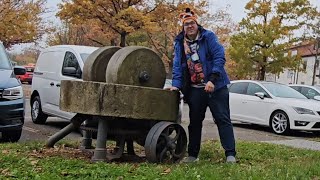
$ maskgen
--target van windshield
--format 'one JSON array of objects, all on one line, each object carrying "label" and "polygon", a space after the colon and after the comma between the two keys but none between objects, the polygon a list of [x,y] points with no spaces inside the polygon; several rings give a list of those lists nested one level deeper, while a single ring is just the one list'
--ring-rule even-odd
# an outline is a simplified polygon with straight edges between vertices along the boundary
[{"label": "van windshield", "polygon": [[85,62],[90,54],[84,53],[80,53],[80,55],[82,59],[83,62]]},{"label": "van windshield", "polygon": [[0,42],[0,69],[11,69],[11,65],[5,50],[2,44]]}]

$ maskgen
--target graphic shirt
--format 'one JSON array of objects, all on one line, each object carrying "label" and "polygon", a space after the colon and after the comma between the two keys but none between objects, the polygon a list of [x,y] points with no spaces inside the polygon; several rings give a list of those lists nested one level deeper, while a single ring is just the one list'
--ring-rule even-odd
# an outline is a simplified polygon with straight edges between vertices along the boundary
[{"label": "graphic shirt", "polygon": [[198,42],[197,40],[193,41],[188,40],[185,38],[186,39],[184,44],[187,61],[188,68],[191,79],[191,85],[193,86],[204,87],[205,85],[203,69],[199,56],[197,50],[198,52],[199,47]]}]

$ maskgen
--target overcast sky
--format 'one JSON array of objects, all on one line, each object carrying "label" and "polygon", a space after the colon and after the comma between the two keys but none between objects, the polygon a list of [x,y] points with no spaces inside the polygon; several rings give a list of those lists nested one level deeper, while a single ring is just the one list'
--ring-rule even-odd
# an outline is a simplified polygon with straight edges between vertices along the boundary
[{"label": "overcast sky", "polygon": [[[244,16],[245,18],[245,8],[244,8],[246,4],[249,0],[209,0],[211,12],[213,12],[217,9],[222,8],[226,8],[224,7],[229,6],[229,12],[232,16],[232,17],[235,22],[239,22]],[[58,11],[57,3],[61,3],[61,0],[48,0],[48,2],[47,7],[53,10],[54,11]],[[320,0],[310,0],[312,4],[313,4],[319,7],[317,8],[320,9]]]},{"label": "overcast sky", "polygon": [[[209,0],[210,8],[210,12],[212,13],[216,11],[217,9],[229,7],[229,12],[232,16],[232,19],[236,22],[240,22],[242,18],[244,18],[246,14],[245,13],[245,8],[244,8],[246,4],[249,0]],[[47,19],[54,22],[58,22],[58,21],[55,16],[55,15],[58,10],[57,4],[61,3],[63,1],[61,0],[48,0],[47,3],[47,8],[50,9],[51,13],[49,13],[44,17]],[[11,50],[15,51],[18,51],[30,45],[18,45],[13,49]],[[320,9],[320,0],[310,0],[312,4],[316,6]]]}]

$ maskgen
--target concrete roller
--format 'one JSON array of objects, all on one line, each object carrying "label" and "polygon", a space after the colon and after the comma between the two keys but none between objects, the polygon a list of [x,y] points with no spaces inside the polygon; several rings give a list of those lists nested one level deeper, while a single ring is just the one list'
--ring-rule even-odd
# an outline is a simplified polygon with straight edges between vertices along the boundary
[{"label": "concrete roller", "polygon": [[125,47],[116,52],[111,58],[109,62],[108,66],[106,70],[106,82],[109,83],[130,85],[137,86],[141,86],[159,88],[163,88],[165,82],[166,74],[164,65],[161,59],[154,51],[150,49],[145,47],[133,46],[128,46],[130,47]]},{"label": "concrete roller", "polygon": [[102,47],[98,49],[88,56],[88,57],[84,64],[83,71],[83,80],[86,81],[105,82],[105,73],[109,62],[112,56],[120,49],[122,49],[120,47],[112,46],[108,46],[106,47]]}]

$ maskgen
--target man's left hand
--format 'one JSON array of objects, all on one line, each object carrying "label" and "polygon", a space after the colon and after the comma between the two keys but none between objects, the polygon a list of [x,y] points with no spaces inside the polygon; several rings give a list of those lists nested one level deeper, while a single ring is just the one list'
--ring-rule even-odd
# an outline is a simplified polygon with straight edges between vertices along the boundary
[{"label": "man's left hand", "polygon": [[213,83],[210,81],[209,80],[206,84],[205,89],[204,90],[209,93],[212,93],[214,91],[214,87],[215,87]]}]

